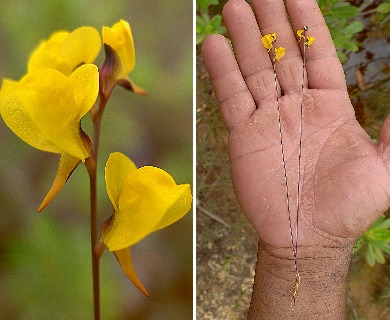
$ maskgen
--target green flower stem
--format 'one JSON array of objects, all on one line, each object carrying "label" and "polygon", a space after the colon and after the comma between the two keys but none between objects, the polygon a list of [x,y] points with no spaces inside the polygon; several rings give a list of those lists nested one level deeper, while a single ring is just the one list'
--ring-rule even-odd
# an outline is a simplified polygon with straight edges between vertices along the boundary
[{"label": "green flower stem", "polygon": [[94,320],[100,320],[100,275],[99,270],[100,254],[96,249],[99,239],[98,239],[97,216],[97,164],[99,147],[101,120],[109,97],[105,97],[101,90],[99,91],[100,99],[98,108],[95,113],[91,113],[94,129],[91,156],[85,160],[85,164],[89,173],[90,181],[91,215],[91,225],[90,229],[91,235],[92,267],[93,278],[94,312]]}]

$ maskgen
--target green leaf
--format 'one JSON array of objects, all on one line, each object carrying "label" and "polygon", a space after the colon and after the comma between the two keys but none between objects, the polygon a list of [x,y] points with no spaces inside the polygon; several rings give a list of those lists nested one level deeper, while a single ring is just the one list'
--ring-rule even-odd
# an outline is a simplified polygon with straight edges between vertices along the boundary
[{"label": "green leaf", "polygon": [[390,254],[390,244],[388,243],[378,241],[376,244],[376,246],[386,253],[389,254]]},{"label": "green leaf", "polygon": [[382,229],[390,229],[390,218],[385,218],[384,214],[383,216],[383,220],[382,218],[380,225],[378,226]]},{"label": "green leaf", "polygon": [[208,15],[201,16],[197,15],[196,18],[197,33],[199,29],[199,32],[203,29],[207,27],[210,23],[210,19]]},{"label": "green leaf", "polygon": [[342,6],[332,8],[329,12],[329,14],[330,14],[337,18],[342,19],[350,19],[355,17],[359,11],[359,8],[347,4]]},{"label": "green leaf", "polygon": [[380,13],[385,14],[390,12],[390,3],[384,3],[380,4],[377,8],[377,12]]},{"label": "green leaf", "polygon": [[197,34],[196,37],[196,44],[198,44],[202,43],[205,38],[207,35],[205,34]]},{"label": "green leaf", "polygon": [[319,0],[317,1],[320,8],[321,9],[323,9],[324,8],[326,4],[326,0]]},{"label": "green leaf", "polygon": [[373,230],[367,234],[367,236],[376,240],[382,241],[385,242],[390,242],[390,230],[386,229],[378,229],[380,228]]},{"label": "green leaf", "polygon": [[385,219],[386,219],[385,215],[381,215],[374,223],[369,229],[368,231],[375,229],[380,226]]},{"label": "green leaf", "polygon": [[358,50],[358,46],[356,42],[352,41],[345,41],[342,46],[346,49],[352,52],[357,52]]},{"label": "green leaf", "polygon": [[378,246],[373,246],[373,250],[375,254],[375,257],[378,263],[383,264],[385,263],[385,259],[382,251]]},{"label": "green leaf", "polygon": [[346,57],[345,53],[341,51],[337,51],[337,55],[341,63],[345,63],[347,58]]},{"label": "green leaf", "polygon": [[210,24],[214,29],[219,27],[220,25],[221,27],[222,20],[222,16],[220,15],[215,15],[211,20]]},{"label": "green leaf", "polygon": [[197,0],[197,6],[198,6],[203,9],[209,9],[207,8],[211,5],[217,5],[219,4],[219,0]]},{"label": "green leaf", "polygon": [[366,259],[369,266],[373,267],[375,264],[375,256],[372,245],[368,243],[367,242],[366,253]]},{"label": "green leaf", "polygon": [[360,32],[364,27],[363,23],[359,21],[355,21],[351,23],[345,28],[346,33],[354,34]]},{"label": "green leaf", "polygon": [[222,15],[218,15],[214,16],[210,21],[210,17],[206,14],[202,16],[202,17],[198,15],[196,17],[196,44],[200,43],[204,40],[207,35],[218,33],[218,34],[222,34],[226,32],[226,28],[223,26],[221,26],[222,20]]}]

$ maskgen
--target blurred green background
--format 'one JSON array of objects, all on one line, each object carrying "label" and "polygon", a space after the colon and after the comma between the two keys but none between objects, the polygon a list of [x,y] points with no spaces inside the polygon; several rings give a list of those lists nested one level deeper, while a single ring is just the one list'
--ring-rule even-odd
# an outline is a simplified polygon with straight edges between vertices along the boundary
[{"label": "blurred green background", "polygon": [[[112,212],[111,204],[106,194],[103,176],[105,163],[110,153],[116,151],[125,152],[138,166],[153,165],[169,171],[178,183],[191,183],[192,177],[192,1],[171,0],[163,1],[76,1],[54,0],[28,1],[0,0],[0,78],[20,79],[26,71],[27,60],[34,47],[53,32],[60,29],[71,31],[83,25],[89,25],[101,30],[103,25],[111,26],[121,18],[130,22],[136,47],[136,67],[130,75],[131,79],[148,91],[148,96],[137,96],[118,87],[114,90],[103,119],[99,165],[98,215],[100,225]],[[50,187],[56,172],[59,156],[34,149],[23,142],[0,121],[0,313],[0,319],[92,319],[92,281],[89,240],[89,191],[88,176],[84,167],[80,165],[57,197],[40,215],[35,212]],[[122,273],[113,255],[106,251],[101,260],[102,319],[192,319],[192,212],[179,222],[150,236],[132,247],[133,260],[141,280],[151,295],[149,299],[144,297]],[[84,131],[91,133],[90,117],[86,116],[82,123]],[[96,63],[100,67],[104,59],[103,49]]]}]

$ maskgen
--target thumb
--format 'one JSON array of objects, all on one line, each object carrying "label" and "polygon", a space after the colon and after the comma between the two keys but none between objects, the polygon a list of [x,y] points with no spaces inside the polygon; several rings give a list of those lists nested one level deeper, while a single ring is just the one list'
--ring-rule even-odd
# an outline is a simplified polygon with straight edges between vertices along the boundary
[{"label": "thumb", "polygon": [[380,136],[377,145],[378,151],[382,156],[382,158],[385,163],[387,167],[390,167],[390,115],[388,115],[383,124],[380,132]]}]

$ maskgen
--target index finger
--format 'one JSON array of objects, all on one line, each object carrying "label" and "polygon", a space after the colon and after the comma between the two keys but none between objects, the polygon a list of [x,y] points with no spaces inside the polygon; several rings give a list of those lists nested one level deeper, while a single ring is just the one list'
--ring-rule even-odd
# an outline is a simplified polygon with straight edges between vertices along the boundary
[{"label": "index finger", "polygon": [[[308,78],[308,84],[309,88],[318,89],[346,89],[346,84],[344,72],[341,64],[337,56],[334,44],[322,14],[315,0],[296,0],[292,1],[286,1],[287,10],[294,30],[303,29],[304,26],[309,26],[305,36],[310,36],[316,38],[310,49],[305,48],[307,74]],[[303,41],[301,41],[301,51],[303,54]]]}]

